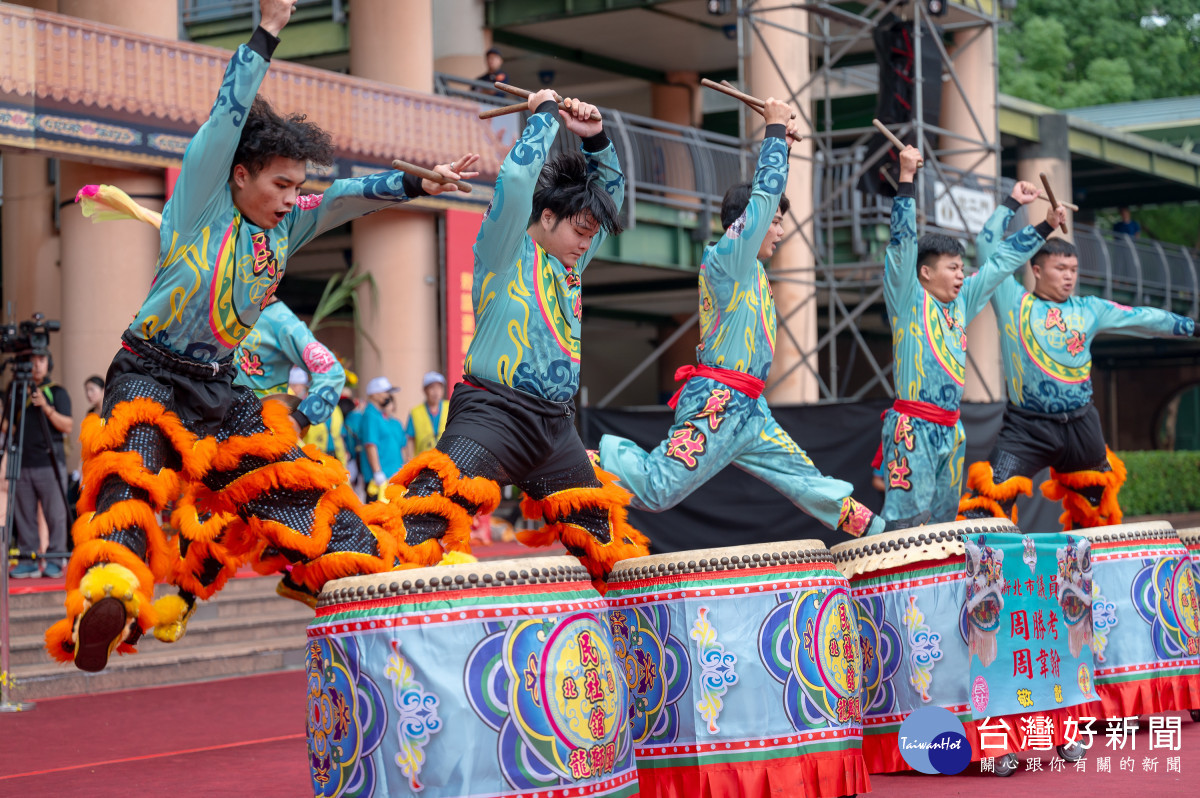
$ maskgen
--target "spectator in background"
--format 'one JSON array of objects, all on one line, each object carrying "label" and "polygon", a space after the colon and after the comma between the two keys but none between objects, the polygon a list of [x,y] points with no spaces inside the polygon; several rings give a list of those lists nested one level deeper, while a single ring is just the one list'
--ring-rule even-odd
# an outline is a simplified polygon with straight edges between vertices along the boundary
[{"label": "spectator in background", "polygon": [[[487,50],[485,55],[487,68],[486,72],[477,78],[477,80],[488,83],[501,82],[508,82],[508,77],[506,72],[503,68],[504,58],[497,47],[492,47]],[[504,97],[504,93],[497,90],[493,93]]]},{"label": "spectator in background", "polygon": [[409,441],[409,448],[405,455],[405,460],[434,448],[445,427],[448,411],[448,401],[445,400],[446,384],[444,375],[432,371],[425,374],[423,378],[423,388],[425,395],[425,402],[412,408],[405,430]]},{"label": "spectator in background", "polygon": [[[43,351],[32,354],[32,383],[25,407],[20,472],[16,485],[13,522],[17,546],[23,552],[40,551],[38,528],[38,507],[41,506],[48,527],[48,551],[62,552],[67,550],[67,510],[63,494],[65,486],[56,475],[54,465],[56,459],[60,475],[65,475],[64,435],[71,431],[72,425],[70,398],[66,390],[49,379],[51,366],[48,352]],[[34,578],[43,574],[37,563],[25,561],[18,564],[11,573],[12,578]],[[63,573],[61,564],[56,561],[45,561],[44,576],[58,579]],[[43,432],[42,417],[46,420],[50,438],[48,442]]]},{"label": "spectator in background", "polygon": [[1133,238],[1138,238],[1141,230],[1140,224],[1132,218],[1130,209],[1126,206],[1122,206],[1118,209],[1120,216],[1120,221],[1114,223],[1112,229],[1115,234],[1123,234]]},{"label": "spectator in background", "polygon": [[369,380],[366,391],[368,400],[358,430],[363,446],[363,473],[371,475],[367,490],[368,502],[378,498],[390,477],[401,469],[404,463],[404,451],[407,441],[404,426],[393,414],[395,403],[393,394],[399,391],[384,375]]},{"label": "spectator in background", "polygon": [[86,379],[84,384],[85,390],[85,399],[89,403],[89,407],[85,415],[100,414],[103,404],[105,384],[103,377],[96,375],[92,375]]}]

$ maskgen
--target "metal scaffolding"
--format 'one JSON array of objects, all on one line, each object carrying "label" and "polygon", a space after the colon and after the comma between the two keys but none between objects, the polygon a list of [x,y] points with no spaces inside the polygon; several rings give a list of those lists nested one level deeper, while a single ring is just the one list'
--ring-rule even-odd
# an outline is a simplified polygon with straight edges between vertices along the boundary
[{"label": "metal scaffolding", "polygon": [[[882,261],[885,244],[879,231],[888,223],[891,200],[859,190],[859,180],[880,164],[891,145],[868,148],[874,127],[835,128],[833,102],[842,87],[852,86],[857,94],[878,92],[878,73],[861,58],[864,48],[873,51],[872,31],[895,16],[912,22],[914,87],[922,87],[927,80],[950,83],[967,108],[972,124],[967,134],[924,120],[924,91],[915,90],[912,121],[892,130],[903,138],[912,133],[926,163],[919,183],[917,203],[920,232],[939,231],[970,240],[978,233],[979,215],[963,207],[963,188],[995,195],[1000,186],[999,174],[980,174],[978,170],[991,156],[998,171],[1000,146],[997,125],[983,125],[974,107],[981,102],[997,103],[999,86],[993,79],[990,97],[968,96],[942,36],[959,36],[956,53],[968,50],[976,37],[989,36],[995,44],[997,18],[981,0],[949,5],[947,16],[932,18],[924,2],[874,0],[866,5],[837,2],[780,3],[773,0],[738,0],[739,77],[744,86],[752,47],[766,48],[766,56],[811,132],[812,157],[792,156],[813,174],[813,211],[806,219],[789,212],[793,226],[789,235],[799,237],[811,254],[812,268],[772,269],[772,280],[810,285],[815,289],[805,302],[778,316],[778,330],[802,352],[799,361],[772,378],[780,381],[797,369],[806,369],[815,377],[822,402],[856,400],[873,393],[892,396],[890,343],[881,342],[887,321],[874,312],[882,303]],[[784,73],[763,32],[769,28],[808,40],[812,68],[806,81]],[[817,303],[818,329],[815,345],[801,346],[804,337],[791,324],[808,302]],[[790,27],[777,21],[782,11],[804,10],[807,27]],[[923,50],[935,48],[941,69],[937,75],[924,74]],[[746,142],[757,141],[757,132],[747,128],[746,109],[742,110]],[[859,360],[869,366],[865,372],[854,367]]]}]

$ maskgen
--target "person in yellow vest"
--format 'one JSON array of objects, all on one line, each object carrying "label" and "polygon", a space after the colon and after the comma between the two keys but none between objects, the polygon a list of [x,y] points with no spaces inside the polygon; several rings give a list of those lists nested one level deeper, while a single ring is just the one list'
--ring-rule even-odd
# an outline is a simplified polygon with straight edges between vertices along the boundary
[{"label": "person in yellow vest", "polygon": [[425,374],[423,378],[423,388],[425,395],[425,402],[411,409],[406,429],[409,441],[405,455],[405,462],[428,450],[433,449],[445,428],[448,412],[448,402],[445,398],[446,384],[444,375],[432,371]]}]

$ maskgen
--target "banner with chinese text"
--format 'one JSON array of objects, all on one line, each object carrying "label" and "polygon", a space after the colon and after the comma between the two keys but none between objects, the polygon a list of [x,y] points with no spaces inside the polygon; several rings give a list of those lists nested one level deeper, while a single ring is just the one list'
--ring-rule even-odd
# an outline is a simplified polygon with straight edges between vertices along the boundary
[{"label": "banner with chinese text", "polygon": [[970,703],[975,718],[1022,714],[1078,705],[1094,699],[1091,608],[1092,582],[1089,540],[1063,533],[1029,535],[998,533],[968,537],[966,541],[966,573],[965,612],[970,663]]},{"label": "banner with chinese text", "polygon": [[472,285],[474,260],[473,247],[484,216],[480,213],[447,208],[445,212],[445,290],[446,304],[445,327],[447,336],[446,347],[446,376],[450,388],[462,378],[465,356],[475,330],[475,320],[472,299]]}]

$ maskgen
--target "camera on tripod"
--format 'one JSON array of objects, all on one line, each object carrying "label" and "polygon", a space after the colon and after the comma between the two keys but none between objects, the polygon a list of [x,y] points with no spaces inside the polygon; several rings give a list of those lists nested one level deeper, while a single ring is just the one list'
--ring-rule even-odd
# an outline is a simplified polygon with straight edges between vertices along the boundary
[{"label": "camera on tripod", "polygon": [[20,358],[30,357],[34,354],[47,353],[49,348],[49,334],[60,330],[62,324],[57,320],[49,320],[41,313],[35,313],[31,319],[22,321],[17,324],[0,325],[0,353],[8,353]]}]

